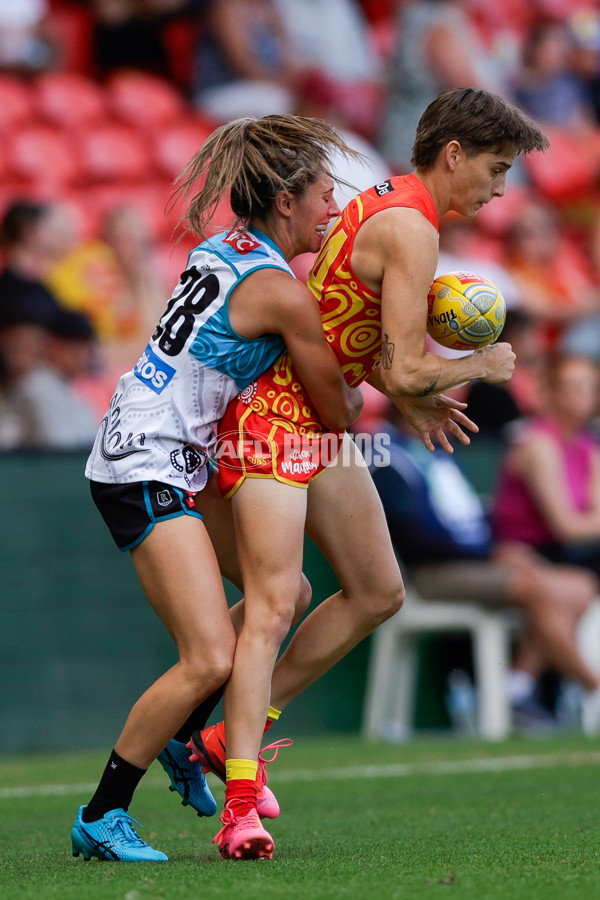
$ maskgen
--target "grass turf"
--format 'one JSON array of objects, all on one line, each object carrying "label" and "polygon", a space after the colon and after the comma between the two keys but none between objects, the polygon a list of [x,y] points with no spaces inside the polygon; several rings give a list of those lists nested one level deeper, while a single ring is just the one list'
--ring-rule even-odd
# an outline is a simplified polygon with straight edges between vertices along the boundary
[{"label": "grass turf", "polygon": [[[146,825],[140,835],[170,856],[169,863],[131,864],[101,862],[71,857],[69,833],[77,806],[86,802],[105,762],[106,753],[0,758],[0,889],[3,897],[42,900],[120,900],[215,898],[322,900],[369,898],[380,900],[451,897],[469,900],[590,900],[600,897],[600,826],[598,822],[598,786],[600,742],[573,736],[543,740],[513,740],[494,745],[454,739],[419,739],[404,745],[370,744],[337,735],[329,739],[300,740],[271,766],[270,781],[283,807],[281,819],[266,823],[277,843],[273,862],[232,862],[222,860],[210,841],[219,826],[217,819],[201,819],[179,805],[159,764],[154,764],[138,790],[130,813]],[[222,802],[222,784],[211,780],[218,802]]]}]

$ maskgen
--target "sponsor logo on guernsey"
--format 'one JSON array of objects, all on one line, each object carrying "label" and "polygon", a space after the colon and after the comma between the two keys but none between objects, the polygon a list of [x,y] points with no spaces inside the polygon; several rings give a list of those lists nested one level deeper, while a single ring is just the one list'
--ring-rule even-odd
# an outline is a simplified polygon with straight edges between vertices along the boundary
[{"label": "sponsor logo on guernsey", "polygon": [[376,192],[380,197],[394,190],[390,180],[386,180],[375,185],[374,188]]},{"label": "sponsor logo on guernsey", "polygon": [[132,371],[144,384],[157,394],[160,394],[172,379],[176,370],[158,357],[148,345]]},{"label": "sponsor logo on guernsey", "polygon": [[260,243],[251,235],[247,231],[241,230],[231,230],[222,242],[227,243],[237,251],[240,255],[245,255],[260,247]]}]

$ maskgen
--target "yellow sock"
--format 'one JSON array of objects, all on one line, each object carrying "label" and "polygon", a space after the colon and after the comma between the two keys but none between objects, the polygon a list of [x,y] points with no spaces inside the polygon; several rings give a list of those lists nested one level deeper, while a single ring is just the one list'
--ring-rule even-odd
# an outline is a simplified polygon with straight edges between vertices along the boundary
[{"label": "yellow sock", "polygon": [[226,771],[226,777],[227,781],[238,779],[242,779],[255,781],[257,776],[258,763],[256,760],[236,759],[226,759],[225,765]]},{"label": "yellow sock", "polygon": [[281,711],[276,709],[272,706],[269,706],[267,721],[273,722],[278,720],[281,714]]}]

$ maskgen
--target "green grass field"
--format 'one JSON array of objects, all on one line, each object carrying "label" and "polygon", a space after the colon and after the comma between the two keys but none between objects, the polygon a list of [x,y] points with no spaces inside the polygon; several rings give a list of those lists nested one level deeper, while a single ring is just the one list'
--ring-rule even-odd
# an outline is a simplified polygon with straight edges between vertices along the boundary
[{"label": "green grass field", "polygon": [[[297,900],[455,898],[462,900],[595,900],[600,897],[600,742],[573,736],[541,741],[517,739],[495,745],[455,739],[421,739],[398,746],[336,736],[329,739],[299,740],[270,767],[270,783],[282,804],[282,816],[270,826],[277,847],[272,862],[233,862],[221,860],[211,840],[219,824],[216,819],[199,819],[167,790],[167,777],[155,763],[137,791],[131,813],[146,825],[141,835],[170,856],[169,863],[141,864],[108,863],[71,857],[69,834],[77,806],[88,800],[107,753],[0,758],[0,896],[32,900],[114,900],[242,898],[246,900]],[[219,803],[222,799],[222,784],[211,780]]]}]

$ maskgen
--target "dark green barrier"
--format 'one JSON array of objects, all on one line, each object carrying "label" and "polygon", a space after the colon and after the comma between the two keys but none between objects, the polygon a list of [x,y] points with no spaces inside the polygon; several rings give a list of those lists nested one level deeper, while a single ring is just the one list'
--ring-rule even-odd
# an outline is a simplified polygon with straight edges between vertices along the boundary
[{"label": "dark green barrier", "polygon": [[[0,457],[0,481],[2,493],[2,520],[0,526],[1,619],[0,638],[0,753],[112,746],[132,704],[151,682],[176,661],[173,645],[144,598],[128,554],[119,553],[91,500],[83,470],[86,456],[22,454]],[[277,736],[359,730],[369,642],[365,642],[289,707],[277,728]],[[307,540],[304,568],[312,583],[315,602],[338,590],[337,580],[320,554]],[[238,595],[230,585],[228,593],[232,600]]]}]

